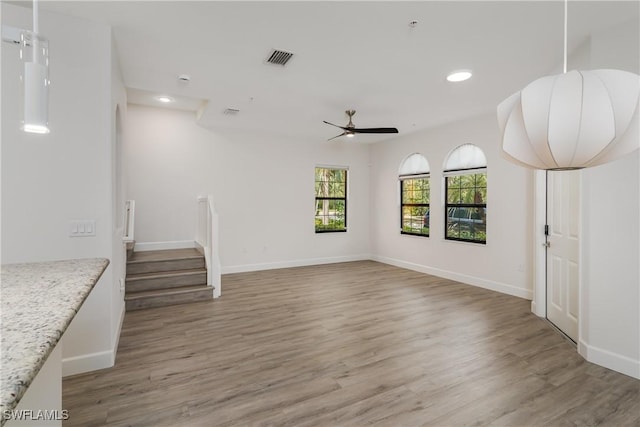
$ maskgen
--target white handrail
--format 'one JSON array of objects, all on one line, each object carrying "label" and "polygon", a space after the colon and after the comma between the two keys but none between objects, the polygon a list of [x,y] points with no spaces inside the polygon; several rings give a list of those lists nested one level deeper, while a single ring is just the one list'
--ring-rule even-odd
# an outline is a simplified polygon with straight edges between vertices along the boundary
[{"label": "white handrail", "polygon": [[204,253],[207,270],[207,285],[214,287],[213,297],[217,298],[221,296],[221,270],[219,256],[219,220],[212,197],[198,197],[198,227],[196,239],[196,243],[204,249]]},{"label": "white handrail", "polygon": [[135,200],[127,200],[125,204],[124,232],[123,238],[123,242],[134,242],[135,211]]}]

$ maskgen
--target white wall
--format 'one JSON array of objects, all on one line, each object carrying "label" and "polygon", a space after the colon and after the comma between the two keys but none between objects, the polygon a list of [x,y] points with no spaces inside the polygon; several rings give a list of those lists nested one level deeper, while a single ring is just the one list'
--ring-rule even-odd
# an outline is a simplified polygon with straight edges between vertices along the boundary
[{"label": "white wall", "polygon": [[640,152],[636,152],[617,161],[583,171],[583,253],[580,324],[580,352],[589,360],[640,379],[640,197]]},{"label": "white wall", "polygon": [[[532,247],[531,232],[533,216],[532,201],[532,172],[507,162],[501,155],[499,134],[495,115],[491,114],[404,136],[385,143],[379,143],[372,147],[371,190],[371,206],[372,218],[371,229],[372,249],[375,259],[397,265],[526,298],[532,298]],[[464,143],[472,143],[482,148],[487,158],[488,193],[487,198],[487,245],[444,240],[444,181],[442,174],[445,159],[451,150]],[[404,158],[415,151],[425,155],[431,167],[430,238],[400,234],[400,217],[398,169]]]},{"label": "white wall", "polygon": [[[111,156],[111,33],[109,27],[42,11],[39,18],[41,31],[50,41],[50,135],[26,134],[19,129],[21,117],[18,108],[20,96],[19,78],[20,64],[18,47],[3,43],[2,58],[2,263],[27,262],[71,258],[101,257],[110,258],[112,254],[111,166],[109,160]],[[88,298],[63,338],[63,357],[68,366],[107,367],[111,353],[111,301],[113,282],[112,268],[109,267]],[[9,5],[2,2],[2,24],[25,28],[31,28],[31,9]],[[70,238],[68,222],[74,219],[96,219],[96,237]]]},{"label": "white wall", "polygon": [[[640,379],[640,165],[640,152],[636,152],[614,162],[583,171],[582,195],[583,221],[581,305],[580,318],[580,352],[586,359]],[[640,74],[640,29],[637,19],[592,36],[587,68],[616,68]]]},{"label": "white wall", "polygon": [[[129,105],[128,113],[127,164],[130,197],[137,201],[136,240],[140,242],[194,241],[197,223],[196,196],[210,194],[214,197],[220,220],[220,256],[223,273],[369,258],[369,149],[366,145],[341,142],[320,142],[237,132],[212,132],[196,125],[193,113],[164,109]],[[349,166],[348,233],[314,233],[314,169],[316,165]]]},{"label": "white wall", "polygon": [[135,234],[136,244],[152,242],[183,241],[193,241],[196,235],[197,219],[197,208],[196,197],[212,193],[214,176],[212,136],[208,131],[195,125],[195,113],[174,110],[128,105],[127,135],[125,142],[126,172],[129,198],[136,201],[136,224]]}]

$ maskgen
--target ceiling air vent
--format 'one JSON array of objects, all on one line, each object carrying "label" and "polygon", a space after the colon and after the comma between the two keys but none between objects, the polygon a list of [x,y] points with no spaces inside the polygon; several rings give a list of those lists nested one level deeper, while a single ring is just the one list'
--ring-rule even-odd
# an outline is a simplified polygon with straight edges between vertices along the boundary
[{"label": "ceiling air vent", "polygon": [[224,110],[223,114],[228,115],[237,115],[240,111],[239,109],[229,108],[228,108]]},{"label": "ceiling air vent", "polygon": [[267,63],[284,66],[291,58],[293,55],[293,53],[280,50],[274,49],[268,58]]}]

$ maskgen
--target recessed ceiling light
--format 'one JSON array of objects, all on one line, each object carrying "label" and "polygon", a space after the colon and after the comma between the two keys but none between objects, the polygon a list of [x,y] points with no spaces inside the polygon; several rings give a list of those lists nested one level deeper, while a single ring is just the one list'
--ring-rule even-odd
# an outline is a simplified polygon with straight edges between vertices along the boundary
[{"label": "recessed ceiling light", "polygon": [[165,95],[156,97],[156,101],[157,100],[163,103],[169,103],[174,101],[174,99],[168,96],[163,96]]},{"label": "recessed ceiling light", "polygon": [[471,71],[465,70],[461,70],[450,73],[447,77],[447,81],[452,82],[459,82],[464,81],[470,78],[472,75]]}]

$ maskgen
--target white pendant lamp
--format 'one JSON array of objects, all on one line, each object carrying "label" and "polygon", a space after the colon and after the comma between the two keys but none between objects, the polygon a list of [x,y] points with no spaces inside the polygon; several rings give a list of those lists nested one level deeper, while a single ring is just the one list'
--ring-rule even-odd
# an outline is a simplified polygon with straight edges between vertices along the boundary
[{"label": "white pendant lamp", "polygon": [[511,160],[526,167],[548,170],[568,170],[595,166],[615,160],[640,148],[640,76],[626,71],[608,69],[566,72],[567,50],[567,0],[565,0],[565,34],[564,73],[536,80],[498,105],[497,110],[499,127],[502,135],[502,149]]},{"label": "white pendant lamp", "polygon": [[49,133],[48,120],[48,93],[49,89],[48,66],[48,41],[38,34],[38,1],[33,0],[33,31],[22,31],[20,41],[20,56],[23,63],[23,71],[21,75],[23,108],[22,129],[26,132],[44,134]]}]

